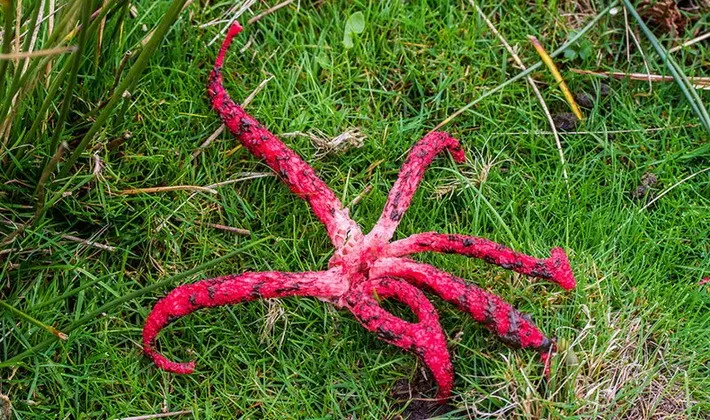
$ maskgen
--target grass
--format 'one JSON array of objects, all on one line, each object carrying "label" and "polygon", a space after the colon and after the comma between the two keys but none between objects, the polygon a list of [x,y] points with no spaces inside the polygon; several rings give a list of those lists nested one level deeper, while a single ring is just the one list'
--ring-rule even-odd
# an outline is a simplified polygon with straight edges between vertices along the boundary
[{"label": "grass", "polygon": [[[134,19],[121,1],[107,16],[103,46],[98,53],[96,32],[88,34],[67,114],[60,117],[71,72],[56,79],[74,55],[55,56],[48,86],[36,71],[37,82],[15,106],[16,116],[1,157],[0,210],[2,235],[13,235],[15,222],[26,225],[0,253],[0,298],[15,309],[70,336],[65,342],[10,311],[3,312],[0,332],[0,393],[9,396],[16,418],[56,417],[111,418],[190,409],[195,418],[232,417],[302,418],[393,417],[406,409],[389,395],[397,380],[413,380],[420,370],[416,357],[376,340],[349,315],[314,299],[298,298],[202,311],[173,324],[159,340],[162,350],[175,359],[197,359],[198,373],[186,377],[163,373],[140,354],[141,326],[155,300],[177,283],[246,270],[312,270],[325,268],[331,249],[324,231],[305,206],[272,177],[254,178],[217,187],[218,195],[188,191],[121,196],[119,190],[174,185],[206,186],[269,170],[223,134],[191,161],[192,153],[220,126],[203,93],[207,75],[218,46],[208,44],[222,26],[199,26],[223,15],[233,2],[188,6],[168,29],[142,72],[134,70],[146,33],[156,27],[174,2],[135,2],[138,13]],[[588,69],[643,71],[638,50],[626,61],[624,18],[621,13],[604,16],[584,39],[595,47],[593,57],[558,62],[572,91],[587,91],[596,101],[579,130],[588,134],[562,134],[570,186],[568,194],[553,137],[531,89],[521,80],[484,99],[447,125],[469,151],[470,163],[455,168],[449,159],[437,159],[400,227],[398,237],[429,230],[481,235],[542,258],[554,245],[567,248],[580,285],[569,294],[470,259],[427,254],[420,258],[495,291],[532,317],[543,330],[560,339],[563,349],[551,384],[542,384],[536,354],[507,348],[453,308],[434,299],[449,338],[456,374],[453,416],[499,414],[521,417],[633,418],[670,415],[697,419],[710,410],[710,323],[708,290],[696,283],[710,273],[710,173],[704,172],[675,187],[650,207],[630,197],[645,173],[653,172],[660,180],[650,191],[654,196],[710,165],[709,137],[675,83],[657,84],[649,95],[645,83],[610,81],[611,95],[602,96],[600,80],[563,71],[565,63]],[[225,63],[227,86],[235,98],[245,98],[263,79],[274,76],[247,108],[275,133],[320,130],[333,137],[355,126],[368,136],[362,148],[314,159],[318,151],[303,135],[287,139],[347,204],[369,185],[373,189],[351,211],[366,231],[375,223],[407,149],[421,136],[468,103],[517,74],[504,49],[466,1],[331,1],[284,8],[247,28]],[[526,36],[535,35],[552,51],[582,24],[564,14],[578,11],[566,2],[507,2],[503,12],[498,2],[478,2],[529,67],[538,59]],[[84,145],[73,166],[58,160],[60,175],[46,178],[46,202],[37,204],[32,197],[43,172],[63,141],[72,149]],[[678,66],[689,75],[703,75],[710,53],[700,45],[674,53]],[[539,69],[533,73],[552,112],[568,111],[550,75]],[[344,22],[356,11],[364,12],[366,26],[349,50],[342,45]],[[135,51],[121,78],[131,92],[110,94],[126,50]],[[662,75],[665,65],[643,41],[652,71]],[[251,230],[248,238],[210,227],[209,222]],[[54,79],[62,81],[45,116],[42,105]],[[98,105],[113,99],[116,105],[97,127]],[[707,31],[710,21],[706,14],[688,30]],[[46,118],[31,140],[24,137],[37,118]],[[6,66],[3,83],[14,77],[15,65]],[[47,344],[21,359],[16,356],[43,342]],[[69,121],[53,142],[59,118]],[[86,240],[113,246],[115,251],[93,247]],[[173,278],[201,265],[203,271]],[[269,6],[257,2],[254,15]],[[242,55],[235,51],[254,39]]]}]

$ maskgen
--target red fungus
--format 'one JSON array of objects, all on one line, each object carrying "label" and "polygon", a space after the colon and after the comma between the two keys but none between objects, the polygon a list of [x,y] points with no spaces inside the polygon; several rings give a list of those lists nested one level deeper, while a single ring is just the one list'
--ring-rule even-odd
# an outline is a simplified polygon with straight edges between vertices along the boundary
[{"label": "red fungus", "polygon": [[[439,387],[437,398],[449,398],[453,384],[453,371],[445,337],[435,309],[420,289],[430,291],[468,313],[505,343],[515,348],[529,348],[539,351],[545,366],[545,373],[549,375],[549,357],[555,350],[554,341],[546,337],[532,322],[529,316],[516,310],[501,298],[470,283],[428,265],[403,257],[410,254],[428,251],[459,254],[480,259],[520,273],[552,281],[567,289],[575,288],[575,280],[566,255],[561,248],[554,248],[549,259],[539,259],[519,253],[486,239],[461,235],[449,235],[432,232],[417,234],[394,242],[390,241],[427,168],[437,154],[447,149],[457,162],[466,158],[459,142],[446,133],[436,132],[426,135],[411,150],[390,193],[381,217],[370,233],[365,236],[335,195],[308,164],[233,101],[224,89],[221,70],[225,54],[232,40],[242,29],[237,23],[231,27],[221,48],[209,79],[208,91],[213,107],[229,129],[250,152],[270,166],[295,194],[307,201],[318,219],[324,224],[335,249],[327,271],[298,273],[280,272],[247,273],[200,281],[177,287],[157,303],[148,317],[143,332],[144,351],[160,368],[177,373],[191,373],[195,362],[179,363],[169,361],[155,350],[155,341],[159,332],[171,322],[198,309],[264,299],[291,296],[313,296],[351,311],[363,326],[384,341],[415,353],[429,368]],[[411,308],[418,320],[414,323],[404,321],[387,312],[380,306],[378,298],[396,300]]]}]

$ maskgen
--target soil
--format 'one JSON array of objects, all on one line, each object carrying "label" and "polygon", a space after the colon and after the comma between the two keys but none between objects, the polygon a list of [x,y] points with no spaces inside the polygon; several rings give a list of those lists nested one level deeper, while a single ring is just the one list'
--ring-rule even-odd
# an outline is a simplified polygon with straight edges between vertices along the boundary
[{"label": "soil", "polygon": [[638,201],[644,199],[648,200],[652,200],[655,195],[652,191],[653,187],[658,183],[658,179],[656,175],[649,172],[642,176],[639,184],[631,193],[631,198]]},{"label": "soil", "polygon": [[557,130],[562,131],[573,131],[577,128],[578,121],[577,117],[572,113],[566,112],[561,113],[557,113],[552,116],[553,121]]},{"label": "soil", "polygon": [[455,409],[453,405],[446,403],[441,403],[433,398],[436,393],[436,384],[431,376],[428,372],[424,372],[424,368],[420,368],[412,381],[405,378],[396,381],[390,392],[391,397],[395,400],[395,406],[403,411],[398,415],[392,418],[392,420],[424,420],[443,415]]}]

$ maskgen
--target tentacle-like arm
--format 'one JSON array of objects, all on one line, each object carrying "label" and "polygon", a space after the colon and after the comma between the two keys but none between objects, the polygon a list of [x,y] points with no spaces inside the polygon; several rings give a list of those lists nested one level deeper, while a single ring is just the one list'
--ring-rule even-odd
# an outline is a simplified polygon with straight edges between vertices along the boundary
[{"label": "tentacle-like arm", "polygon": [[427,232],[413,235],[407,238],[393,242],[386,248],[385,255],[396,257],[417,253],[430,251],[434,252],[453,253],[481,259],[485,261],[519,273],[552,281],[558,284],[563,288],[569,290],[575,288],[576,282],[566,254],[562,248],[555,248],[551,250],[551,257],[544,259],[538,259],[512,250],[502,245],[484,238],[455,234],[444,234],[433,232]]},{"label": "tentacle-like arm", "polygon": [[424,175],[425,171],[437,154],[445,149],[449,150],[452,156],[457,162],[465,161],[465,155],[458,140],[443,132],[433,132],[428,134],[415,144],[409,153],[402,167],[398,178],[391,190],[380,218],[368,236],[374,242],[380,244],[388,242],[392,237],[404,213],[410,205],[413,196]]},{"label": "tentacle-like arm", "polygon": [[[444,333],[441,328],[436,310],[422,292],[401,280],[385,277],[368,280],[360,284],[346,296],[348,307],[365,328],[377,334],[378,338],[418,355],[430,370],[439,387],[437,397],[442,399],[449,398],[453,384],[453,371]],[[385,299],[393,298],[409,306],[418,319],[417,323],[407,322],[392,315],[379,306],[375,296]]]},{"label": "tentacle-like arm", "polygon": [[308,202],[317,218],[324,224],[331,240],[336,248],[341,247],[348,236],[361,235],[358,225],[350,219],[347,211],[329,187],[320,179],[312,168],[289,148],[232,100],[224,88],[221,70],[226,52],[232,40],[243,29],[236,23],[231,26],[220,50],[209,79],[208,90],[212,105],[228,128],[251,153],[262,160],[279,175],[292,192]]},{"label": "tentacle-like arm", "polygon": [[546,373],[548,372],[547,359],[547,354],[554,351],[554,342],[545,336],[532,322],[529,316],[518,311],[509,304],[499,297],[459,278],[428,265],[402,258],[384,258],[375,262],[370,272],[371,276],[395,276],[411,282],[414,286],[428,289],[472,316],[474,320],[484,325],[502,341],[514,348],[529,348],[537,350],[542,354]]},{"label": "tentacle-like arm", "polygon": [[155,341],[159,332],[170,323],[201,308],[212,307],[246,302],[257,299],[276,298],[290,296],[310,296],[331,299],[336,299],[348,290],[348,280],[341,276],[339,271],[330,270],[323,272],[313,272],[295,273],[273,272],[247,273],[200,281],[175,288],[155,305],[147,319],[143,331],[143,343],[144,351],[161,369],[180,374],[191,373],[194,369],[194,362],[178,363],[169,360],[155,350]]}]

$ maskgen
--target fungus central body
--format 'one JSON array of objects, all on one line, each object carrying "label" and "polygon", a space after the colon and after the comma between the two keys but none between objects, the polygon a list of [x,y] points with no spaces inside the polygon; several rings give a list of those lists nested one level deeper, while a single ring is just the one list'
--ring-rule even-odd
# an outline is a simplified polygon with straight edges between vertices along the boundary
[{"label": "fungus central body", "polygon": [[[181,363],[170,361],[156,351],[155,344],[158,333],[172,321],[202,308],[241,303],[259,299],[305,296],[315,297],[350,311],[366,329],[376,334],[382,340],[416,354],[429,369],[438,385],[437,397],[443,400],[449,397],[453,386],[453,370],[444,334],[435,309],[422,290],[435,294],[465,312],[511,347],[532,349],[539,352],[545,365],[545,373],[549,372],[549,358],[555,349],[554,343],[535,326],[529,316],[518,311],[501,298],[473,284],[429,265],[407,258],[411,254],[426,252],[453,253],[479,259],[525,275],[552,281],[567,289],[575,287],[575,280],[565,253],[561,248],[552,249],[550,258],[538,259],[515,251],[486,239],[464,235],[428,232],[391,242],[392,237],[429,165],[438,154],[447,150],[457,163],[466,160],[458,140],[443,132],[430,132],[413,146],[388,197],[383,212],[371,232],[365,235],[335,195],[308,164],[233,101],[224,89],[221,70],[225,54],[232,40],[242,28],[236,23],[230,29],[217,57],[207,86],[212,105],[228,128],[248,151],[267,164],[293,192],[307,202],[316,216],[324,225],[335,250],[326,270],[306,272],[252,272],[230,275],[179,286],[156,304],[146,321],[143,332],[144,351],[160,368],[177,373],[191,373],[195,362]],[[417,322],[408,322],[392,315],[380,306],[380,299],[392,299],[407,305],[417,318]]]}]

